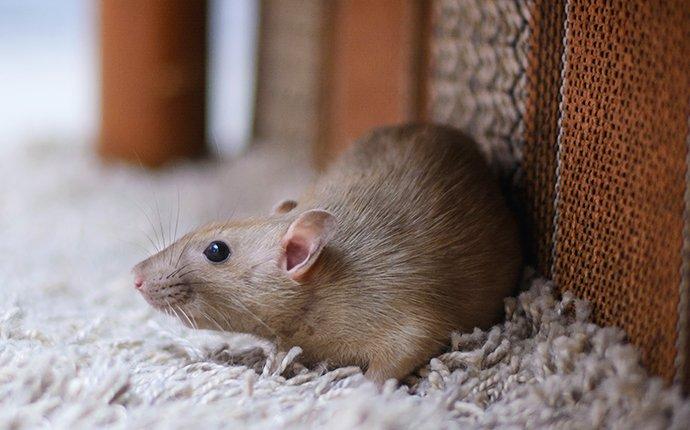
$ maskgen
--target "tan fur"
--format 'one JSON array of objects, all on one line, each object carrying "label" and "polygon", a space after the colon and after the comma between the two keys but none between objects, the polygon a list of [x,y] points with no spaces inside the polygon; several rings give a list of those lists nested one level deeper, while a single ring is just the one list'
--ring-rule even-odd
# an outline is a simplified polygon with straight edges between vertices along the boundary
[{"label": "tan fur", "polygon": [[[473,143],[459,132],[442,126],[410,126],[379,128],[358,142],[293,207],[285,206],[270,217],[211,224],[189,234],[165,250],[139,264],[134,271],[146,280],[142,293],[153,306],[175,312],[186,323],[197,327],[247,332],[274,339],[280,347],[301,346],[307,361],[325,360],[334,365],[358,365],[367,369],[367,376],[379,383],[389,378],[401,378],[447,346],[450,331],[490,326],[500,318],[503,298],[511,294],[517,282],[521,259],[516,222],[506,205],[497,184]],[[292,281],[279,265],[284,251],[280,242],[293,221],[309,209],[322,209],[334,214],[338,227],[304,280]],[[226,240],[233,253],[227,261],[212,265],[201,252],[213,240]]]}]

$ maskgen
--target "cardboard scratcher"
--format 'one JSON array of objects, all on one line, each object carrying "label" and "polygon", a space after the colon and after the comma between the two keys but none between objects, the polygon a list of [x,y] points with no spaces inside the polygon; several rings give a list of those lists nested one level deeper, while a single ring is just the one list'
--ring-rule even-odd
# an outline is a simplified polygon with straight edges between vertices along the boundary
[{"label": "cardboard scratcher", "polygon": [[569,290],[593,303],[595,321],[603,325],[617,325],[626,330],[632,342],[640,348],[644,365],[667,380],[690,382],[687,303],[688,291],[687,237],[686,176],[690,92],[690,2],[682,0],[664,2],[632,1],[447,1],[434,1],[431,46],[431,113],[434,121],[451,123],[471,132],[493,157],[520,175],[516,191],[524,197],[525,211],[533,240],[533,257],[538,269],[555,280],[561,291]]}]

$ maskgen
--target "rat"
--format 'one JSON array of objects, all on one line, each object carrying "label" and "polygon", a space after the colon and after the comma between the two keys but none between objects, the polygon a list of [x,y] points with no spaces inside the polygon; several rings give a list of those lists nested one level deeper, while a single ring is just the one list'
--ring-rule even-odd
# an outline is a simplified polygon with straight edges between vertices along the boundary
[{"label": "rat", "polygon": [[351,146],[298,200],[286,200],[275,206],[272,215],[211,223],[191,232],[134,267],[135,286],[153,308],[174,314],[191,327],[253,334],[274,341],[278,348],[301,347],[304,363],[326,362],[332,366],[359,365],[367,378],[379,384],[389,379],[401,379],[447,347],[451,332],[487,328],[501,319],[504,299],[517,287],[522,260],[517,221],[504,199],[497,180],[474,142],[455,128],[433,125],[404,125],[377,128]]}]

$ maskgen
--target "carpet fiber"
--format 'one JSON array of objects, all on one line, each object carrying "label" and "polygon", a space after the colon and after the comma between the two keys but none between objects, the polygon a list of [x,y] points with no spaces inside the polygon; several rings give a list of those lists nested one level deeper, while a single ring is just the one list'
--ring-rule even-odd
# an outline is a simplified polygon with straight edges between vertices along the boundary
[{"label": "carpet fiber", "polygon": [[24,149],[0,152],[0,410],[0,428],[190,428],[409,428],[515,428],[543,426],[565,428],[688,428],[690,407],[676,389],[665,388],[659,379],[649,377],[638,363],[638,353],[624,342],[624,333],[616,329],[599,327],[588,322],[589,306],[568,294],[556,299],[547,280],[529,279],[520,297],[506,300],[507,321],[489,330],[453,335],[448,352],[434,359],[401,387],[388,383],[380,391],[364,379],[359,368],[307,369],[299,364],[299,348],[279,353],[266,343],[248,336],[192,331],[150,309],[131,286],[130,267],[146,254],[142,247],[157,245],[207,219],[265,211],[280,198],[295,197],[307,179],[304,157],[294,150],[275,156],[261,150],[235,163],[186,165],[151,174],[120,166],[102,166],[79,148],[35,145]]}]

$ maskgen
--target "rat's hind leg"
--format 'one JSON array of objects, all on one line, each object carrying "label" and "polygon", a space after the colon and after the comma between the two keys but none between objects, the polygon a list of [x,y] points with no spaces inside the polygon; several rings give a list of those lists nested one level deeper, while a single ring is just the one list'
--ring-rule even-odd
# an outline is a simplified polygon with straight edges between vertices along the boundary
[{"label": "rat's hind leg", "polygon": [[370,361],[366,372],[365,377],[380,386],[389,379],[395,379],[399,380],[411,372],[415,367],[411,360],[403,360],[394,364],[385,360],[374,359]]},{"label": "rat's hind leg", "polygon": [[402,379],[411,373],[418,367],[426,363],[438,350],[438,343],[430,339],[421,342],[417,338],[415,342],[395,342],[397,349],[383,350],[378,350],[369,361],[365,376],[380,386],[389,379]]}]

